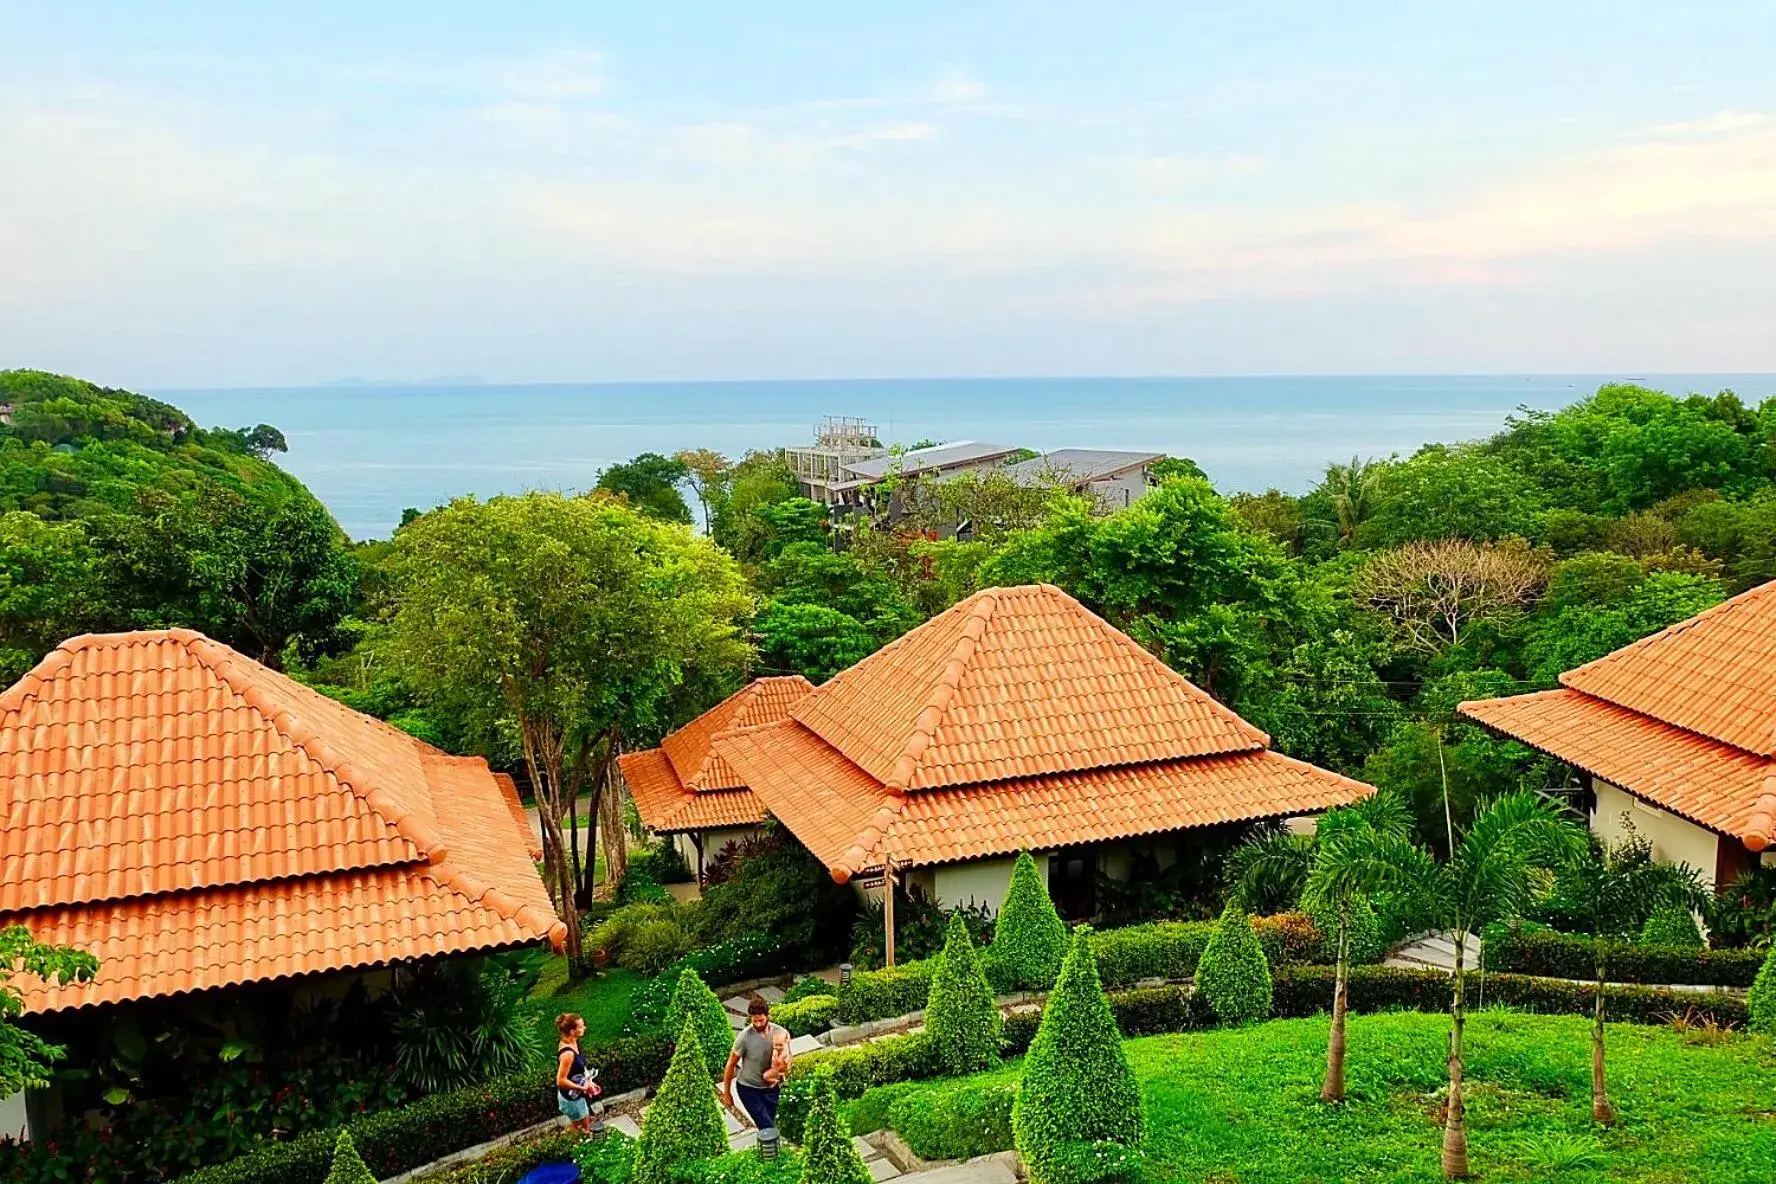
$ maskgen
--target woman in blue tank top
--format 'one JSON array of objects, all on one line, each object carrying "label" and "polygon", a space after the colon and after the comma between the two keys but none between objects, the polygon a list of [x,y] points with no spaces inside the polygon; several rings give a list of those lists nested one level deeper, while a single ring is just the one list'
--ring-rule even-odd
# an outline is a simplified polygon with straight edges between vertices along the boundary
[{"label": "woman in blue tank top", "polygon": [[584,1020],[576,1013],[566,1013],[557,1017],[556,1023],[560,1038],[556,1084],[558,1097],[558,1109],[583,1135],[591,1132],[593,1121],[590,1109],[590,1099],[598,1096],[602,1091],[594,1082],[595,1072],[589,1072],[579,1043],[585,1031]]}]

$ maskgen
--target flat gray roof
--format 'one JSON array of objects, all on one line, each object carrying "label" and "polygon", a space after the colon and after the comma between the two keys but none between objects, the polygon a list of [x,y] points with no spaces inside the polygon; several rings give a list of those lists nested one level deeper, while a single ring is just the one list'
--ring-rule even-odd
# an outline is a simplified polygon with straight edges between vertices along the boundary
[{"label": "flat gray roof", "polygon": [[914,450],[844,465],[845,471],[865,480],[879,480],[895,467],[904,475],[961,464],[989,460],[1008,455],[1018,450],[1016,446],[970,441],[963,441]]},{"label": "flat gray roof", "polygon": [[1087,449],[1060,449],[1042,456],[1023,461],[1008,467],[1007,471],[1020,481],[1031,481],[1050,477],[1081,484],[1118,474],[1130,468],[1164,459],[1165,453]]}]

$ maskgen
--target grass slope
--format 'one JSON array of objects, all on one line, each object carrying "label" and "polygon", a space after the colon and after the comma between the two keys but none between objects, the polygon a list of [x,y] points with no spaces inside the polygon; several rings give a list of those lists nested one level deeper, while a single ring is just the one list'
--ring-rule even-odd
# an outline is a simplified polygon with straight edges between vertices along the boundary
[{"label": "grass slope", "polygon": [[[1334,1109],[1318,1104],[1327,1029],[1325,1017],[1129,1041],[1127,1052],[1142,1086],[1148,1117],[1148,1179],[1206,1181],[1216,1184],[1318,1184],[1366,1181],[1439,1181],[1440,1108],[1448,1027],[1444,1017],[1413,1012],[1350,1017],[1349,1103]],[[1536,1181],[1748,1184],[1776,1179],[1776,1042],[1742,1036],[1715,1047],[1692,1043],[1663,1027],[1610,1025],[1610,1087],[1621,1117],[1617,1127],[1603,1131],[1589,1122],[1588,1019],[1489,1011],[1475,1013],[1468,1026],[1467,1102],[1473,1168],[1487,1181]],[[1021,1064],[970,1079],[981,1082],[1015,1080]]]},{"label": "grass slope", "polygon": [[615,969],[577,983],[568,983],[566,960],[562,955],[541,955],[541,973],[532,995],[522,1006],[539,1035],[547,1063],[553,1066],[558,1045],[555,1017],[564,1012],[578,1012],[584,1019],[588,1028],[581,1045],[589,1046],[622,1037],[631,1009],[631,996],[647,979],[632,971]]}]

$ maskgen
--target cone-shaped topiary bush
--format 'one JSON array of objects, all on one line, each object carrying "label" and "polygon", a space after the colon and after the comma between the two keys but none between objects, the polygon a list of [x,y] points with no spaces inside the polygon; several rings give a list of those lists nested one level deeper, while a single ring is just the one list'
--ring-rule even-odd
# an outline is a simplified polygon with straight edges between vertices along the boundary
[{"label": "cone-shaped topiary bush", "polygon": [[376,1184],[376,1177],[369,1169],[360,1156],[348,1131],[341,1130],[337,1140],[331,1166],[325,1184]]},{"label": "cone-shaped topiary bush", "polygon": [[1019,852],[1008,887],[997,916],[994,937],[983,958],[988,980],[999,992],[1048,990],[1053,986],[1067,950],[1068,932],[1056,909],[1034,859],[1028,851]]},{"label": "cone-shaped topiary bush", "polygon": [[[1107,1179],[1127,1168],[1145,1133],[1141,1095],[1100,982],[1089,929],[1081,926],[1074,937],[1028,1053],[1012,1111],[1015,1145],[1027,1166],[1032,1184],[1086,1184],[1087,1179]],[[1094,1175],[1085,1169],[1092,1164],[1105,1165],[1106,1174]]]},{"label": "cone-shaped topiary bush", "polygon": [[1754,1031],[1776,1035],[1776,944],[1772,944],[1768,954],[1748,993],[1747,1004],[1749,1015],[1748,1027]]},{"label": "cone-shaped topiary bush", "polygon": [[728,1150],[724,1126],[699,1039],[695,1018],[687,1018],[682,1026],[670,1066],[643,1121],[634,1161],[633,1184],[669,1184],[676,1169],[687,1162],[723,1156]]},{"label": "cone-shaped topiary bush", "polygon": [[1223,1023],[1238,1024],[1267,1018],[1272,1010],[1273,988],[1268,963],[1247,914],[1236,905],[1229,905],[1224,912],[1199,961],[1195,975],[1195,987]]},{"label": "cone-shaped topiary bush", "polygon": [[935,1041],[945,1074],[960,1075],[986,1070],[998,1062],[1002,1019],[992,990],[982,970],[962,916],[959,912],[951,914],[944,946],[938,956],[925,1011],[925,1026]]},{"label": "cone-shaped topiary bush", "polygon": [[848,1129],[840,1115],[836,1093],[829,1074],[820,1072],[815,1075],[803,1141],[804,1164],[800,1184],[872,1184],[872,1175],[852,1141]]},{"label": "cone-shaped topiary bush", "polygon": [[[1381,960],[1387,949],[1387,943],[1378,914],[1366,895],[1356,892],[1351,895],[1349,919],[1349,944],[1348,957],[1351,965],[1371,964]],[[1304,907],[1324,937],[1324,957],[1329,962],[1335,958],[1339,909],[1335,902],[1322,900],[1304,901]]]},{"label": "cone-shaped topiary bush", "polygon": [[1654,908],[1640,934],[1640,943],[1645,944],[1696,949],[1702,948],[1705,944],[1692,912],[1684,902],[1672,900],[1663,902]]},{"label": "cone-shaped topiary bush", "polygon": [[695,1021],[698,1036],[711,1076],[722,1071],[732,1046],[734,1032],[722,1003],[695,971],[687,968],[681,971],[663,1022],[663,1031],[670,1034],[679,1031],[687,1019]]}]

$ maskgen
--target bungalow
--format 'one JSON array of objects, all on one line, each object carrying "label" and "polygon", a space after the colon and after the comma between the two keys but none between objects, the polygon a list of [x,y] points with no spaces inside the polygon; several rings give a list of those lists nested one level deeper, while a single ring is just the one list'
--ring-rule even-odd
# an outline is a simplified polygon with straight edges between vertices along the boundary
[{"label": "bungalow", "polygon": [[1268,738],[1058,588],[1040,585],[989,589],[975,594],[795,700],[775,721],[725,726],[711,736],[711,750],[746,788],[757,818],[767,809],[827,866],[836,880],[861,887],[889,866],[938,902],[998,904],[1018,850],[1028,848],[1046,863],[1051,890],[1065,912],[1090,915],[1098,873],[1126,877],[1137,850],[1144,849],[1163,866],[1179,858],[1179,840],[1189,833],[1304,815],[1359,800],[1372,788],[1268,750]]},{"label": "bungalow", "polygon": [[794,704],[814,690],[813,683],[798,675],[757,679],[668,736],[659,747],[621,755],[617,760],[642,822],[652,832],[669,837],[701,881],[706,863],[726,846],[755,832],[765,819],[765,809],[731,765],[714,750],[715,739],[735,729],[777,722],[787,716]]},{"label": "bungalow", "polygon": [[1006,470],[1013,478],[1025,484],[1063,486],[1075,493],[1092,497],[1103,510],[1113,511],[1125,508],[1145,495],[1158,482],[1153,473],[1154,464],[1165,458],[1164,453],[1067,448],[1009,465]]},{"label": "bungalow", "polygon": [[1560,676],[1558,690],[1460,704],[1462,715],[1566,762],[1584,777],[1592,831],[1611,841],[1630,827],[1651,842],[1656,857],[1698,868],[1705,884],[1721,890],[1756,861],[1776,865],[1776,860],[1776,654],[1776,584],[1771,582]]},{"label": "bungalow", "polygon": [[[24,924],[38,940],[83,948],[99,958],[98,976],[89,984],[57,986],[24,976],[14,980],[27,1017],[56,1016],[273,980],[304,980],[323,988],[337,976],[434,956],[493,951],[566,938],[530,856],[532,839],[510,779],[496,779],[482,759],[452,756],[354,711],[189,629],[75,637],[51,653],[0,698],[0,927]],[[0,1135],[45,1130],[44,1098],[0,1100]]]}]

